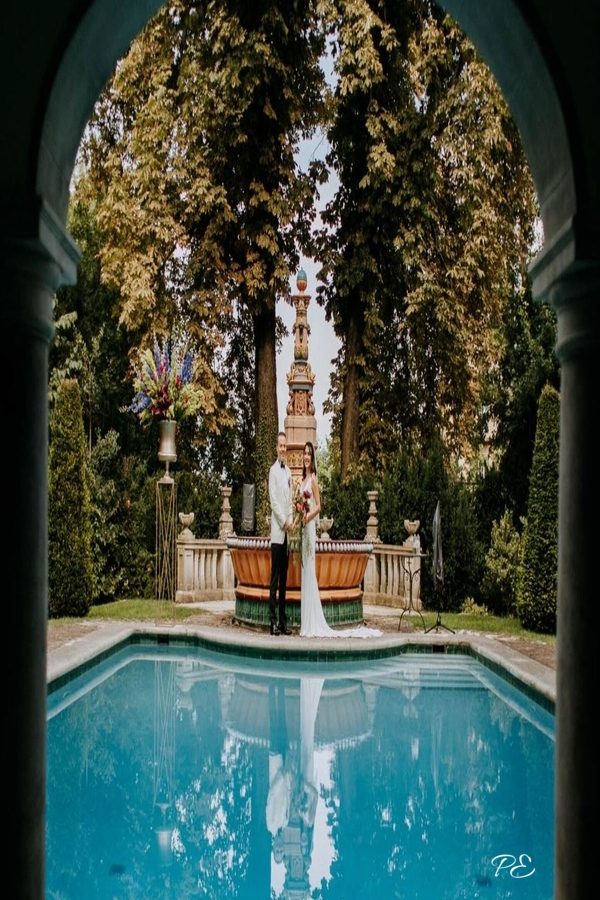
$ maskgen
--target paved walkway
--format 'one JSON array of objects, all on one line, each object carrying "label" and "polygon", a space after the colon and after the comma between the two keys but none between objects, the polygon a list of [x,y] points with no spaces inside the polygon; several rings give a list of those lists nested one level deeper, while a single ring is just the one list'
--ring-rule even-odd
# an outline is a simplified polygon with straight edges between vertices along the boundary
[{"label": "paved walkway", "polygon": [[[374,638],[300,638],[297,633],[287,636],[272,636],[262,629],[241,626],[233,622],[233,601],[194,603],[199,613],[183,621],[164,623],[88,619],[69,622],[48,622],[48,681],[54,680],[136,634],[169,635],[198,637],[216,649],[224,647],[266,658],[273,652],[304,660],[313,653],[326,654],[339,659],[347,653],[368,655],[376,651],[392,652],[410,645],[457,645],[471,648],[491,663],[502,667],[516,678],[554,702],[556,691],[555,648],[540,641],[529,641],[510,636],[458,631],[453,634],[444,630],[426,633],[412,629],[420,624],[420,618],[403,616],[403,631],[398,632],[400,609],[364,605],[364,613],[366,624],[382,629],[382,635]],[[405,622],[411,630],[404,630]]]}]

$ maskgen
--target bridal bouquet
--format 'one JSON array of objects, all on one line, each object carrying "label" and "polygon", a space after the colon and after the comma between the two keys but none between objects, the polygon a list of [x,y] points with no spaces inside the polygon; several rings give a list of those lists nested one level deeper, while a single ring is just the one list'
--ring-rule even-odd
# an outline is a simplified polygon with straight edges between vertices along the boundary
[{"label": "bridal bouquet", "polygon": [[291,553],[298,552],[302,562],[302,543],[304,524],[304,514],[310,512],[310,493],[306,490],[302,491],[300,484],[297,489],[293,505],[295,514],[292,526],[289,544]]}]

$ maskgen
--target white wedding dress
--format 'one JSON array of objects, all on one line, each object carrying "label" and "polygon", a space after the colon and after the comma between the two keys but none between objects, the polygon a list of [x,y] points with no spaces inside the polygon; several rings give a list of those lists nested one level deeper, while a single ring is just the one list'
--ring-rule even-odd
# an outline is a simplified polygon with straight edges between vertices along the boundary
[{"label": "white wedding dress", "polygon": [[[300,637],[316,637],[339,638],[356,637],[365,638],[381,636],[381,631],[363,626],[347,629],[334,630],[330,627],[325,618],[322,607],[316,573],[316,520],[314,517],[302,530],[301,562],[301,604]],[[302,484],[302,491],[309,494],[309,508],[313,508],[314,501],[312,493],[311,478],[309,475]]]}]

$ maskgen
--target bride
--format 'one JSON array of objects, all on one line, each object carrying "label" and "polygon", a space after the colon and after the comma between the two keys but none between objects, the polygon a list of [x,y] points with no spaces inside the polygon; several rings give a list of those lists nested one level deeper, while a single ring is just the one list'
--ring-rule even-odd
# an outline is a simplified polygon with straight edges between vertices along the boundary
[{"label": "bride", "polygon": [[304,445],[303,458],[303,477],[301,488],[303,496],[307,500],[308,510],[303,513],[303,521],[301,553],[302,566],[301,573],[301,604],[300,637],[373,637],[382,635],[381,631],[363,626],[351,629],[335,630],[328,625],[323,612],[316,574],[316,559],[315,555],[316,539],[316,519],[320,511],[320,495],[316,473],[315,453],[313,443],[309,441]]}]

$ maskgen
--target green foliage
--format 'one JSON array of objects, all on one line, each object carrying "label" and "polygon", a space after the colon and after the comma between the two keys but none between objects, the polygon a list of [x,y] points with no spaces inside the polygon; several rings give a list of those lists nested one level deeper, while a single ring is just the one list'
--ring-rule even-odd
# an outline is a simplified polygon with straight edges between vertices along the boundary
[{"label": "green foliage", "polygon": [[493,468],[496,482],[495,505],[493,519],[498,519],[505,508],[511,510],[514,523],[526,516],[529,479],[535,438],[538,400],[545,382],[558,389],[559,383],[558,362],[554,354],[556,338],[556,314],[549,306],[534,301],[528,285],[526,289],[512,291],[505,314],[502,338],[503,350],[499,367],[490,367],[482,398],[485,412],[479,424],[481,436],[492,428],[495,433],[493,444]]},{"label": "green foliage", "polygon": [[118,597],[153,597],[155,593],[156,504],[156,474],[150,476],[147,471],[147,463],[134,456],[122,458],[120,477],[123,505],[122,520],[123,548],[122,577]]},{"label": "green foliage", "polygon": [[[79,159],[86,176],[81,183],[96,202],[103,241],[99,250],[103,281],[119,292],[119,321],[138,336],[138,345],[148,347],[150,334],[168,335],[175,324],[183,324],[198,355],[197,374],[210,409],[197,435],[204,448],[233,474],[245,471],[258,420],[276,416],[277,404],[274,378],[267,393],[254,386],[250,398],[229,395],[231,383],[245,392],[251,379],[258,380],[265,364],[275,373],[276,316],[275,299],[289,293],[289,276],[298,266],[299,250],[309,245],[314,193],[321,174],[317,163],[302,173],[294,157],[301,139],[310,135],[321,117],[324,76],[318,63],[325,45],[315,0],[273,0],[249,7],[245,0],[191,4],[176,0],[159,11],[132,45],[97,104]],[[247,342],[248,318],[268,337],[264,357]],[[246,439],[230,441],[233,421]],[[266,308],[273,313],[267,329],[261,315]],[[257,419],[249,420],[248,411],[258,408]]]},{"label": "green foliage", "polygon": [[241,303],[234,303],[231,320],[227,324],[227,343],[218,367],[224,394],[219,402],[223,403],[230,415],[230,420],[219,432],[209,435],[203,457],[204,466],[216,472],[225,472],[227,482],[234,487],[233,503],[242,483],[253,481],[255,440],[255,404],[256,388],[254,374],[254,343],[253,322],[249,311]]},{"label": "green foliage", "polygon": [[482,466],[480,471],[476,475],[472,485],[474,509],[478,523],[479,537],[484,545],[489,546],[493,524],[501,519],[507,507],[503,483],[498,466]]},{"label": "green foliage", "polygon": [[479,442],[487,446],[487,463],[477,472],[474,486],[476,510],[481,542],[489,546],[491,540],[492,524],[499,521],[507,510],[518,533],[522,531],[521,523],[527,512],[527,495],[535,435],[538,397],[546,380],[554,386],[558,386],[558,366],[553,350],[556,337],[555,313],[548,307],[534,302],[528,287],[512,292],[506,311],[502,340],[504,348],[500,365],[491,367],[482,392],[482,412],[479,423]]},{"label": "green foliage", "polygon": [[113,475],[118,466],[120,452],[118,435],[115,431],[111,431],[98,440],[92,451],[90,462],[92,513],[92,541],[95,591],[94,591],[93,603],[104,603],[114,599],[119,595],[121,577],[121,552],[123,544],[123,536],[121,531],[122,507],[119,487]]},{"label": "green foliage", "polygon": [[53,300],[53,307],[55,331],[51,350],[48,394],[50,405],[54,404],[58,390],[63,381],[68,378],[76,378],[83,368],[81,357],[82,353],[81,345],[82,341],[76,327],[77,312],[71,311],[58,314],[58,303],[56,295]]},{"label": "green foliage", "polygon": [[341,186],[322,217],[329,229],[321,231],[324,286],[318,290],[342,342],[330,398],[335,428],[340,430],[342,469],[367,459],[371,465],[399,444],[423,451],[434,434],[444,431],[447,454],[468,456],[481,403],[482,384],[500,357],[507,300],[516,282],[525,282],[536,206],[532,183],[517,130],[492,75],[458,27],[433,4],[392,3],[385,0],[334,0],[335,66],[339,77],[329,133],[332,151],[329,161],[338,171]]},{"label": "green foliage", "polygon": [[323,515],[333,518],[333,525],[329,533],[332,539],[364,539],[367,525],[369,502],[367,496],[367,491],[373,489],[373,478],[362,472],[358,473],[350,473],[346,479],[342,479],[339,469],[334,469],[327,473],[319,473],[319,482]]},{"label": "green foliage", "polygon": [[275,449],[277,445],[277,434],[278,430],[276,418],[271,417],[266,420],[259,421],[256,434],[255,465],[255,483],[256,487],[255,498],[255,522],[256,534],[265,535],[270,532],[270,507],[268,483],[269,477],[269,471],[275,457]]},{"label": "green foliage", "polygon": [[222,497],[220,492],[221,482],[217,474],[203,470],[197,473],[181,472],[176,476],[178,510],[185,513],[193,512],[195,517],[191,529],[197,538],[216,538],[218,534],[222,503]]},{"label": "green foliage", "polygon": [[482,584],[482,595],[491,610],[500,615],[516,615],[517,584],[521,553],[521,536],[513,524],[511,515],[507,509],[498,521],[493,522],[491,533],[491,543],[485,558],[485,572]]},{"label": "green foliage", "polygon": [[407,537],[404,519],[419,519],[421,523],[421,535],[426,534],[427,522],[432,519],[437,497],[446,493],[447,477],[440,454],[427,460],[421,456],[414,457],[404,451],[398,451],[387,463],[381,479],[381,489],[378,505],[381,540],[385,543],[400,545]]},{"label": "green foliage", "polygon": [[450,482],[445,504],[442,508],[442,539],[443,543],[445,608],[451,610],[458,609],[465,598],[471,596],[478,602],[481,596],[481,585],[484,561],[484,549],[478,540],[477,523],[474,513],[472,494],[468,486],[460,480]]},{"label": "green foliage", "polygon": [[523,533],[522,564],[519,581],[517,606],[519,615],[524,627],[541,632],[554,632],[556,628],[558,550],[558,496],[560,400],[558,392],[547,384],[540,393],[534,450],[530,478],[526,525]]},{"label": "green foliage", "polygon": [[142,431],[133,417],[120,412],[131,400],[131,385],[129,377],[129,354],[136,342],[136,335],[128,333],[118,321],[118,293],[101,283],[99,256],[102,236],[98,226],[96,206],[81,186],[72,198],[69,210],[69,227],[82,253],[76,286],[58,290],[55,308],[57,323],[63,323],[50,350],[50,399],[52,403],[54,385],[60,383],[61,373],[75,371],[81,386],[85,425],[90,452],[96,435],[115,430],[118,434],[124,454],[139,453],[147,457],[154,447],[154,436]]},{"label": "green foliage", "polygon": [[[108,460],[105,475],[110,481],[110,470],[116,486],[117,505],[108,520],[116,527],[116,542],[108,545],[104,564],[114,583],[114,598],[137,596],[142,597],[154,597],[155,586],[156,501],[155,496],[156,474],[149,476],[146,463],[137,457],[122,455],[117,449],[117,458]],[[111,599],[106,595],[101,601]]]},{"label": "green foliage", "polygon": [[463,602],[460,610],[461,614],[476,617],[480,616],[482,617],[488,615],[488,610],[486,606],[477,604],[472,597],[467,597]]},{"label": "green foliage", "polygon": [[427,456],[416,456],[400,451],[388,462],[381,478],[381,487],[378,505],[381,538],[384,543],[402,544],[407,536],[403,523],[405,519],[419,519],[421,524],[419,531],[422,551],[429,553],[422,565],[422,592],[425,604],[430,608],[435,604],[431,566],[432,524],[436,505],[439,498],[442,515],[442,548],[444,568],[444,604],[446,609],[458,609],[467,596],[479,598],[483,563],[483,550],[478,534],[472,492],[455,474],[451,476],[445,464],[441,445],[434,441]]},{"label": "green foliage", "polygon": [[94,590],[93,577],[90,490],[87,463],[80,390],[76,380],[66,379],[58,389],[52,421],[49,463],[49,617],[68,616],[85,616],[89,610]]},{"label": "green foliage", "polygon": [[136,595],[150,597],[154,596],[155,508],[155,477],[148,475],[146,467],[138,458],[123,456],[117,434],[112,431],[97,440],[92,453],[93,546],[96,587],[94,602],[103,604],[121,597]]}]

